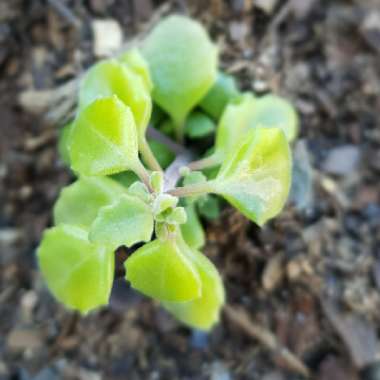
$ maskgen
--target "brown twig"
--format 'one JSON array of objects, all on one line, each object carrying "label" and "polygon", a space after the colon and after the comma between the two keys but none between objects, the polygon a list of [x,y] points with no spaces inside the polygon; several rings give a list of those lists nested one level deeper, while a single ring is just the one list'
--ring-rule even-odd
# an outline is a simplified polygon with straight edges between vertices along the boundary
[{"label": "brown twig", "polygon": [[293,371],[307,378],[310,378],[310,370],[291,352],[279,342],[274,334],[264,327],[253,322],[246,311],[240,308],[234,306],[226,305],[224,309],[226,315],[228,319],[240,328],[251,337],[259,341],[264,346],[282,359],[288,368]]}]

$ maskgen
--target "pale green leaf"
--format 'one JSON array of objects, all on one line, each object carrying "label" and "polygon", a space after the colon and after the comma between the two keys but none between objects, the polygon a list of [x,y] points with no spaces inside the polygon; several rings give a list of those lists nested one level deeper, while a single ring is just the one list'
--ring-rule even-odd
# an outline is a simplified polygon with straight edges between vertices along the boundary
[{"label": "pale green leaf", "polygon": [[209,220],[214,220],[220,216],[221,210],[220,200],[218,197],[211,194],[207,194],[209,195],[204,196],[197,200],[197,203],[196,203],[199,214]]},{"label": "pale green leaf", "polygon": [[152,105],[150,94],[146,86],[145,80],[131,68],[115,59],[110,59],[97,63],[88,70],[81,83],[79,94],[79,105],[81,110],[100,97],[109,97],[115,95],[127,106],[131,109],[140,139],[144,134],[151,115]]},{"label": "pale green leaf", "polygon": [[79,227],[67,225],[61,225],[45,231],[42,241],[37,252],[39,264],[42,274],[50,290],[58,300],[68,307],[78,310],[83,313],[108,303],[114,276],[114,253],[102,246],[98,246],[90,243],[87,238],[87,232]]},{"label": "pale green leaf", "polygon": [[223,284],[220,275],[210,260],[200,252],[189,248],[184,247],[183,250],[186,250],[188,256],[195,266],[200,276],[202,284],[202,296],[192,301],[186,302],[164,302],[163,306],[179,320],[191,327],[203,330],[209,330],[213,325],[219,321],[221,308],[224,304],[225,296]]},{"label": "pale green leaf", "polygon": [[146,87],[149,92],[153,89],[153,83],[150,74],[148,65],[146,61],[141,54],[137,48],[132,48],[121,55],[119,58],[120,61],[125,64],[143,79],[144,83]]},{"label": "pale green leaf", "polygon": [[139,242],[146,242],[150,241],[153,231],[154,224],[152,211],[149,206],[140,199],[138,197],[124,194],[112,204],[101,209],[91,226],[89,234],[89,238],[92,242],[110,247],[114,250],[123,245],[129,247]]},{"label": "pale green leaf", "polygon": [[216,135],[215,150],[214,155],[218,156],[223,159],[236,150],[237,147],[241,142],[244,135],[250,128],[250,123],[253,116],[256,100],[252,93],[246,93],[236,98],[230,103],[226,107],[219,122]]},{"label": "pale green leaf", "polygon": [[230,158],[224,161],[216,179],[212,183],[216,192],[225,198],[248,218],[260,225],[280,212],[286,201],[289,191],[291,179],[291,157],[288,143],[282,130],[278,128],[261,128],[257,127],[249,131],[244,138],[242,144]]},{"label": "pale green leaf", "polygon": [[184,133],[180,129],[183,125],[187,115],[207,92],[215,81],[217,72],[217,48],[210,40],[203,26],[195,21],[183,16],[174,15],[166,18],[155,27],[143,43],[142,53],[148,62],[154,85],[153,98],[157,104],[170,114],[179,130],[179,134]]},{"label": "pale green leaf", "polygon": [[252,116],[250,120],[250,125],[254,127],[277,127],[283,130],[289,142],[293,141],[296,137],[298,133],[299,123],[298,116],[293,106],[285,99],[275,95],[270,94],[259,98],[257,100],[254,107]]},{"label": "pale green leaf", "polygon": [[185,126],[185,134],[189,137],[193,139],[198,139],[206,137],[210,135],[215,131],[216,127],[214,121],[208,116],[203,113],[198,111],[193,111],[189,116],[186,121]]},{"label": "pale green leaf", "polygon": [[62,189],[59,197],[54,207],[54,221],[56,225],[63,224],[71,224],[80,225],[85,227],[89,227],[98,214],[99,209],[112,203],[122,194],[126,192],[124,188],[112,179],[105,177],[82,177],[72,184]]},{"label": "pale green leaf", "polygon": [[136,128],[132,114],[129,108],[122,103],[116,96],[97,99],[80,111],[75,121],[71,132],[69,149],[71,164],[74,171],[78,172],[82,175],[107,175],[135,168],[139,164],[138,155]]},{"label": "pale green leaf", "polygon": [[205,242],[205,233],[195,208],[194,204],[189,204],[191,205],[186,206],[187,219],[186,223],[180,226],[183,237],[185,241],[190,247],[195,249],[199,249],[204,246]]},{"label": "pale green leaf", "polygon": [[195,299],[201,296],[201,281],[198,272],[190,260],[181,250],[175,241],[169,240],[165,241],[155,240],[140,248],[127,259],[125,263],[126,273],[126,279],[131,282],[132,287],[153,298],[163,301],[181,302]]}]

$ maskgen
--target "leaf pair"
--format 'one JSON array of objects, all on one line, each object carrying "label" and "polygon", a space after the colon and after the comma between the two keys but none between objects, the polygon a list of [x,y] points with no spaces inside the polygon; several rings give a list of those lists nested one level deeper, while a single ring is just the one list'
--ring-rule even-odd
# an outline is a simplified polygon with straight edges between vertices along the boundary
[{"label": "leaf pair", "polygon": [[164,306],[179,319],[190,326],[207,330],[218,320],[220,308],[224,302],[224,289],[218,273],[212,263],[198,251],[193,250],[186,245],[180,236],[175,239],[169,239],[165,241],[155,240],[138,249],[125,263],[126,277],[131,283],[132,287],[149,296],[162,301]]},{"label": "leaf pair", "polygon": [[112,286],[114,271],[114,255],[112,250],[107,247],[94,244],[88,241],[88,232],[80,227],[62,224],[46,231],[37,252],[40,268],[49,288],[57,299],[67,306],[85,313],[96,307],[107,304]]},{"label": "leaf pair", "polygon": [[282,130],[275,128],[261,128],[257,127],[249,131],[246,135],[244,141],[236,151],[229,159],[224,161],[215,180],[210,182],[213,192],[221,195],[247,217],[260,225],[264,224],[267,220],[278,214],[284,206],[289,192],[291,179],[291,156],[289,146]]},{"label": "leaf pair", "polygon": [[145,135],[145,131],[151,115],[152,105],[150,94],[152,85],[147,64],[137,50],[132,50],[123,54],[119,60],[113,59],[102,61],[93,66],[86,74],[81,82],[79,94],[79,108],[82,109],[89,105],[95,100],[101,97],[108,97],[116,95],[118,99],[131,109],[138,132],[139,137]]},{"label": "leaf pair", "polygon": [[253,128],[279,128],[284,132],[287,139],[290,143],[295,138],[298,132],[298,117],[292,105],[284,99],[275,95],[268,95],[258,98],[251,93],[245,93],[233,98],[224,110],[218,125],[215,144],[215,151],[213,155],[213,159],[215,163],[220,163],[224,160],[228,160],[231,154],[234,154],[239,145],[245,138],[246,133]]}]

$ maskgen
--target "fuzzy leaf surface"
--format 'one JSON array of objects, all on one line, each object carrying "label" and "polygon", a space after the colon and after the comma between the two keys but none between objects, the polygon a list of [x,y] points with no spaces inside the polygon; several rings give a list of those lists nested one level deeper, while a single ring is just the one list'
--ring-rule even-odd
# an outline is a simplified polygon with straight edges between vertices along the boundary
[{"label": "fuzzy leaf surface", "polygon": [[213,325],[219,321],[221,308],[225,300],[225,294],[223,284],[220,276],[217,270],[211,261],[199,251],[186,247],[187,255],[197,269],[201,279],[202,285],[202,296],[190,302],[164,302],[163,306],[179,320],[191,327],[203,330],[209,330]]},{"label": "fuzzy leaf surface", "polygon": [[85,227],[89,227],[97,216],[98,212],[101,208],[114,202],[120,195],[125,193],[125,189],[115,181],[106,177],[81,177],[72,184],[62,189],[58,199],[54,207],[54,222],[56,225],[63,224],[71,224]]},{"label": "fuzzy leaf surface", "polygon": [[[133,69],[119,61],[115,59],[109,59],[96,64],[89,69],[82,80],[79,93],[79,105],[81,110],[100,97],[107,97],[115,95],[127,106],[131,109],[139,135],[143,137],[151,115],[152,107],[150,92],[145,83],[147,79],[142,77],[136,72],[136,62]],[[137,61],[135,56],[134,61]],[[131,62],[131,55],[129,59]]]},{"label": "fuzzy leaf surface", "polygon": [[218,174],[213,183],[216,193],[221,195],[248,218],[260,225],[279,213],[285,204],[289,192],[291,180],[291,156],[289,146],[283,131],[278,128],[254,128],[249,131],[236,151],[229,159],[224,161]]},{"label": "fuzzy leaf surface", "polygon": [[269,94],[257,99],[250,122],[251,126],[256,127],[277,127],[283,130],[289,142],[293,141],[297,137],[299,125],[298,116],[293,106],[285,99],[275,95]]},{"label": "fuzzy leaf surface", "polygon": [[195,21],[183,16],[174,15],[166,18],[155,27],[143,43],[142,53],[148,62],[150,69],[154,86],[152,94],[156,103],[170,115],[178,127],[182,125],[188,113],[203,97],[214,83],[217,72],[217,48],[210,40],[202,25]]},{"label": "fuzzy leaf surface", "polygon": [[137,197],[125,194],[120,197],[120,198],[110,205],[102,208],[91,226],[89,234],[89,239],[94,243],[105,245],[114,250],[123,245],[129,247],[139,242],[146,242],[150,241],[153,231],[154,222],[152,212],[149,206]]},{"label": "fuzzy leaf surface", "polygon": [[222,115],[217,128],[215,147],[215,154],[220,156],[222,158],[228,157],[230,153],[235,151],[244,135],[249,129],[250,123],[253,116],[256,100],[252,93],[245,93],[227,105]]},{"label": "fuzzy leaf surface", "polygon": [[169,240],[163,241],[155,240],[146,244],[133,253],[125,262],[126,274],[126,279],[131,282],[132,287],[151,297],[162,301],[181,302],[193,300],[201,296],[201,281],[198,273],[193,264],[176,243],[175,241]]},{"label": "fuzzy leaf surface", "polygon": [[126,65],[142,78],[146,87],[149,92],[153,89],[153,83],[150,75],[149,68],[148,64],[141,54],[137,48],[134,48],[127,51],[120,56],[119,60]]},{"label": "fuzzy leaf surface", "polygon": [[138,162],[138,149],[136,129],[135,123],[130,109],[115,96],[96,99],[91,104],[80,111],[75,121],[71,132],[69,149],[70,153],[70,159],[73,170],[83,175],[108,175],[127,170],[136,167]]},{"label": "fuzzy leaf surface", "polygon": [[39,264],[41,270],[48,287],[55,297],[67,307],[78,310],[82,313],[86,313],[91,310],[100,306],[108,304],[114,273],[114,257],[113,252],[108,250],[104,247],[95,245],[90,243],[87,238],[87,231],[79,227],[67,225],[62,225],[46,230],[42,240],[37,252]]}]

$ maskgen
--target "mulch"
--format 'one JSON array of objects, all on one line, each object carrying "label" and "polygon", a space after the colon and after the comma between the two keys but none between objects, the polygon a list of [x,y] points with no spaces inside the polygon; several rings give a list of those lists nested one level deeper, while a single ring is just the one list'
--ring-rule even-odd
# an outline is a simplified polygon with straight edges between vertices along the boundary
[{"label": "mulch", "polygon": [[[317,380],[378,379],[380,309],[380,126],[380,8],[377,0],[270,0],[265,1],[223,0],[202,1],[92,0],[81,2],[70,0],[2,0],[0,8],[0,380],[74,379],[85,380],[149,379],[280,380],[304,378],[301,365]],[[217,264],[225,282],[228,306],[219,324],[208,335],[182,327],[154,302],[132,291],[124,281],[116,279],[110,306],[83,317],[66,310],[51,297],[42,281],[35,259],[35,251],[44,229],[51,224],[51,209],[60,189],[73,179],[59,158],[56,145],[59,123],[48,100],[95,61],[93,24],[96,20],[111,19],[119,24],[126,41],[144,33],[155,20],[170,12],[185,12],[202,22],[220,47],[222,68],[237,77],[242,88],[261,94],[272,91],[288,98],[295,104],[301,119],[300,141],[294,148],[294,160],[301,173],[291,201],[281,215],[260,230],[231,208],[225,208],[219,221],[205,222],[208,242],[204,252]],[[34,90],[33,104],[26,104],[22,95]]]}]

